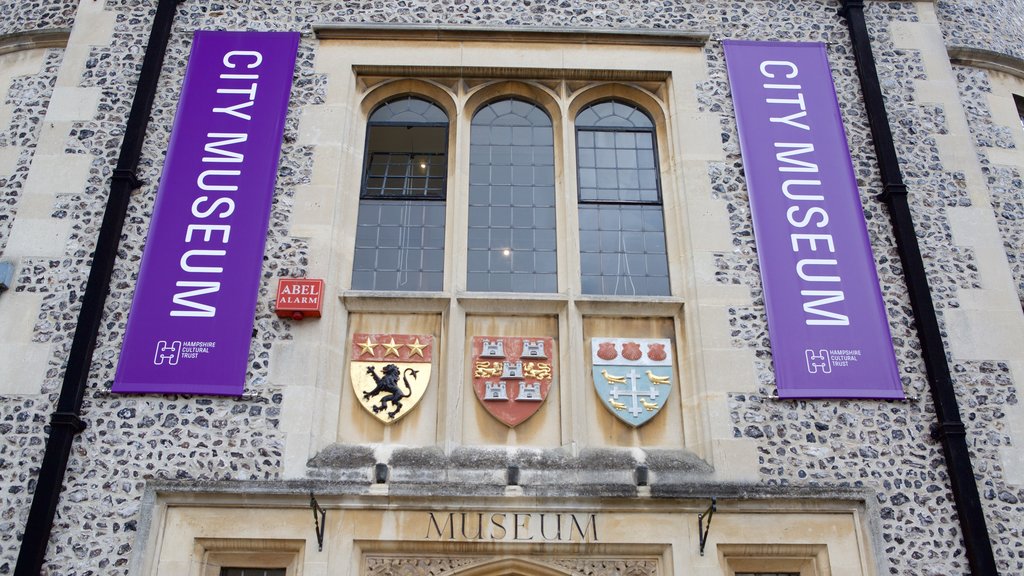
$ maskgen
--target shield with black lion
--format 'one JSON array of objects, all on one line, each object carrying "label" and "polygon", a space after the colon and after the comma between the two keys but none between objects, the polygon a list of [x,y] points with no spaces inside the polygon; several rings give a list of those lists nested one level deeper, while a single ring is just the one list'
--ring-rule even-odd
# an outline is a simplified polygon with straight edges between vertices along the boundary
[{"label": "shield with black lion", "polygon": [[377,334],[358,333],[353,336],[350,372],[353,389],[359,403],[366,411],[385,424],[396,422],[413,410],[422,398],[430,382],[433,337],[429,335]]}]

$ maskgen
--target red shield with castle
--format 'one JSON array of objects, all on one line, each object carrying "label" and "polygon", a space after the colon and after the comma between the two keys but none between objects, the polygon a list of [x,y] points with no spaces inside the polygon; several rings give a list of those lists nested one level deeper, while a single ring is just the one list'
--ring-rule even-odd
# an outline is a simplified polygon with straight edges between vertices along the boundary
[{"label": "red shield with castle", "polygon": [[538,411],[547,397],[553,382],[552,358],[554,354],[552,337],[498,337],[474,336],[472,351],[472,365],[473,387],[479,401],[490,414],[508,426],[514,427],[527,419]]}]

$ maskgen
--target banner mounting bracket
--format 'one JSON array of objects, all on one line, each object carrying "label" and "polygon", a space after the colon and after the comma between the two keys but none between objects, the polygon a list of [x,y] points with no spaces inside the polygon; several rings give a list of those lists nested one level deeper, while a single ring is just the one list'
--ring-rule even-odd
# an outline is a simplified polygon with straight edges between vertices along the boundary
[{"label": "banner mounting bracket", "polygon": [[[698,524],[699,550],[700,556],[704,556],[705,549],[708,539],[708,534],[710,530],[711,522],[713,515],[717,510],[717,498],[712,496],[710,504],[704,512],[698,514]],[[707,520],[707,526],[704,525],[705,517]]]},{"label": "banner mounting bracket", "polygon": [[317,537],[318,547],[318,551],[322,552],[324,535],[326,527],[325,518],[326,514],[326,510],[321,507],[315,497],[314,493],[311,490],[310,495],[310,507],[313,513],[315,532]]}]

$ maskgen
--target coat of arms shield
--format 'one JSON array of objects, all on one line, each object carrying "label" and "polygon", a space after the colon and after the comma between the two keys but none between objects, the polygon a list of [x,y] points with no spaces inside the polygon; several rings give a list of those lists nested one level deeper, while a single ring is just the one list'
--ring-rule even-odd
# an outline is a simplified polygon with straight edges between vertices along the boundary
[{"label": "coat of arms shield", "polygon": [[429,335],[377,334],[358,333],[353,336],[350,372],[353,389],[360,404],[371,414],[385,424],[395,422],[410,412],[422,398],[430,381],[433,337]]},{"label": "coat of arms shield", "polygon": [[472,342],[472,375],[473,387],[477,397],[487,412],[509,427],[514,427],[527,419],[537,412],[548,395],[553,381],[552,369],[553,341],[552,337],[497,337],[475,336]]},{"label": "coat of arms shield", "polygon": [[639,339],[596,337],[592,339],[592,368],[594,385],[603,405],[620,420],[635,428],[649,422],[665,405],[670,392],[673,377],[671,343],[670,339]]}]

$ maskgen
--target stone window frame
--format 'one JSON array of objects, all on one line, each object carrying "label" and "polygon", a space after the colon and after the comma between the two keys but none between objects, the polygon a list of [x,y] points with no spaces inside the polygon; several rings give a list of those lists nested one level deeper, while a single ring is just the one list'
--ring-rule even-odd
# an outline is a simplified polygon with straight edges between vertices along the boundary
[{"label": "stone window frame", "polygon": [[230,538],[195,538],[193,556],[200,571],[197,576],[221,576],[223,568],[282,569],[286,570],[286,576],[294,576],[300,574],[304,559],[305,541],[296,539]]},{"label": "stone window frame", "polygon": [[[343,296],[354,299],[388,298],[423,299],[451,296],[479,299],[507,300],[512,293],[471,292],[466,286],[466,246],[461,233],[468,227],[467,206],[468,181],[463,173],[469,164],[470,125],[475,113],[497,99],[511,97],[534,103],[551,116],[554,130],[556,173],[556,201],[558,237],[558,291],[551,293],[515,293],[515,299],[568,301],[598,299],[608,302],[641,302],[656,298],[673,300],[681,305],[685,300],[680,278],[687,273],[683,266],[685,251],[679,236],[685,233],[677,200],[683,191],[668,178],[662,177],[661,201],[665,211],[675,213],[674,226],[666,233],[669,250],[671,296],[594,296],[582,294],[579,275],[578,225],[577,168],[574,119],[585,107],[609,100],[619,100],[635,105],[651,117],[655,125],[657,161],[662,172],[670,162],[667,153],[672,112],[664,98],[652,92],[666,88],[668,77],[660,74],[638,86],[643,74],[623,74],[611,80],[599,78],[596,72],[588,79],[587,71],[578,71],[574,80],[558,77],[555,71],[530,77],[530,71],[524,71],[521,78],[505,78],[516,74],[490,76],[497,71],[477,70],[432,70],[437,76],[426,76],[416,68],[398,67],[390,71],[394,76],[361,76],[362,69],[356,69],[357,78],[374,85],[361,95],[361,130],[365,131],[368,112],[397,97],[411,95],[434,102],[449,115],[449,167],[447,196],[444,287],[441,291],[388,291],[350,290],[351,274],[342,269]],[[443,85],[453,78],[464,82],[469,79],[477,84],[459,92]],[[379,72],[367,69],[366,75]]]},{"label": "stone window frame", "polygon": [[763,574],[770,576],[785,574],[795,574],[799,576],[831,576],[832,572],[826,544],[718,544],[717,549],[729,576],[736,576],[754,574]]},{"label": "stone window frame", "polygon": [[[439,314],[444,318],[441,332],[448,335],[447,347],[461,349],[473,336],[465,332],[468,316],[502,317],[507,316],[531,317],[542,323],[554,316],[559,322],[556,365],[575,367],[569,358],[590,357],[582,323],[590,317],[619,318],[642,317],[672,321],[678,359],[686,336],[682,315],[686,298],[680,294],[685,250],[680,237],[684,232],[677,199],[683,192],[670,181],[662,184],[662,206],[666,222],[674,214],[676,226],[665,225],[671,268],[669,278],[673,296],[619,296],[581,294],[577,176],[574,120],[580,111],[593,104],[613,99],[635,105],[654,120],[659,168],[672,164],[663,151],[669,149],[668,134],[672,130],[666,103],[651,93],[630,84],[630,74],[615,81],[585,80],[585,73],[578,82],[585,86],[566,96],[568,79],[554,79],[557,88],[530,78],[478,78],[479,85],[459,93],[448,92],[446,98],[422,85],[426,82],[438,87],[445,76],[420,78],[402,77],[373,79],[380,82],[363,96],[362,110],[374,110],[383,102],[407,94],[433,101],[448,113],[453,125],[449,129],[449,186],[447,190],[444,289],[440,292],[401,292],[345,290],[342,297],[349,312],[386,314],[396,309],[395,301],[405,301],[398,309],[414,308],[417,312]],[[556,198],[559,292],[550,293],[476,292],[466,288],[468,247],[462,230],[468,229],[468,180],[462,174],[468,163],[470,125],[475,114],[494,99],[512,97],[532,102],[551,116],[555,135],[556,179]],[[577,410],[587,400],[560,393],[562,414]],[[459,383],[462,369],[440,365],[437,374],[457,375],[436,381]],[[576,436],[564,418],[560,418],[562,438]],[[583,388],[583,395],[593,395],[587,378],[574,388]],[[684,423],[678,445],[687,445],[682,435],[697,423]],[[566,342],[583,349],[583,355],[572,351],[567,357]],[[592,402],[587,410],[604,410]],[[653,84],[664,88],[664,80]],[[625,433],[640,434],[635,429]],[[568,380],[559,378],[560,385]]]},{"label": "stone window frame", "polygon": [[[691,243],[720,242],[725,233],[695,238],[685,225],[697,222],[706,229],[708,220],[689,214],[683,181],[701,174],[684,170],[681,159],[693,166],[721,153],[696,147],[680,153],[680,133],[707,125],[694,111],[699,105],[695,83],[673,81],[673,74],[686,81],[691,71],[703,78],[705,34],[696,32],[614,33],[575,31],[514,32],[496,38],[491,30],[363,25],[313,27],[319,41],[316,70],[328,76],[328,107],[312,116],[329,122],[328,110],[335,110],[336,133],[326,154],[314,149],[314,158],[335,157],[335,197],[318,196],[336,204],[334,223],[355,213],[358,188],[355,176],[361,165],[366,115],[380,102],[403,93],[419,94],[440,105],[456,124],[449,132],[448,230],[460,231],[466,223],[465,180],[459,169],[468,158],[471,99],[518,95],[549,108],[555,124],[556,161],[574,155],[558,179],[559,293],[474,293],[464,290],[466,249],[446,233],[445,286],[440,292],[376,292],[349,290],[352,242],[343,226],[333,225],[328,261],[340,307],[330,322],[331,349],[345,351],[353,331],[347,327],[348,314],[431,315],[443,318],[434,373],[435,412],[431,426],[410,430],[409,419],[377,431],[350,422],[358,415],[348,376],[348,355],[321,354],[314,387],[321,398],[314,426],[296,422],[293,428],[311,430],[308,456],[333,444],[388,444],[450,447],[480,445],[466,438],[466,415],[451,413],[477,402],[465,402],[468,370],[466,316],[508,316],[557,321],[557,364],[572,369],[560,370],[559,389],[572,392],[557,399],[558,422],[545,433],[553,446],[586,447],[635,447],[682,448],[709,462],[723,449],[713,437],[708,401],[718,401],[705,390],[696,286],[706,280],[691,269],[696,257]],[[670,259],[671,296],[619,297],[581,295],[575,262],[579,259],[574,139],[570,122],[584,105],[613,98],[634,102],[655,119]],[[583,321],[637,317],[666,321],[672,328],[680,382],[674,408],[675,443],[646,443],[642,436],[654,423],[610,437],[592,425],[593,411],[603,414],[585,366],[575,366],[589,356]],[[509,67],[483,53],[514,50],[537,43],[547,44],[551,54],[586,49],[589,55],[583,64],[546,58],[517,60]],[[714,143],[717,130],[700,140]],[[605,70],[606,56],[618,62]],[[720,304],[714,297],[708,301],[717,310]],[[341,408],[331,415],[331,404]]]},{"label": "stone window frame", "polygon": [[287,569],[283,568],[268,568],[262,567],[224,567],[220,569],[220,576],[250,576],[287,576]]}]

